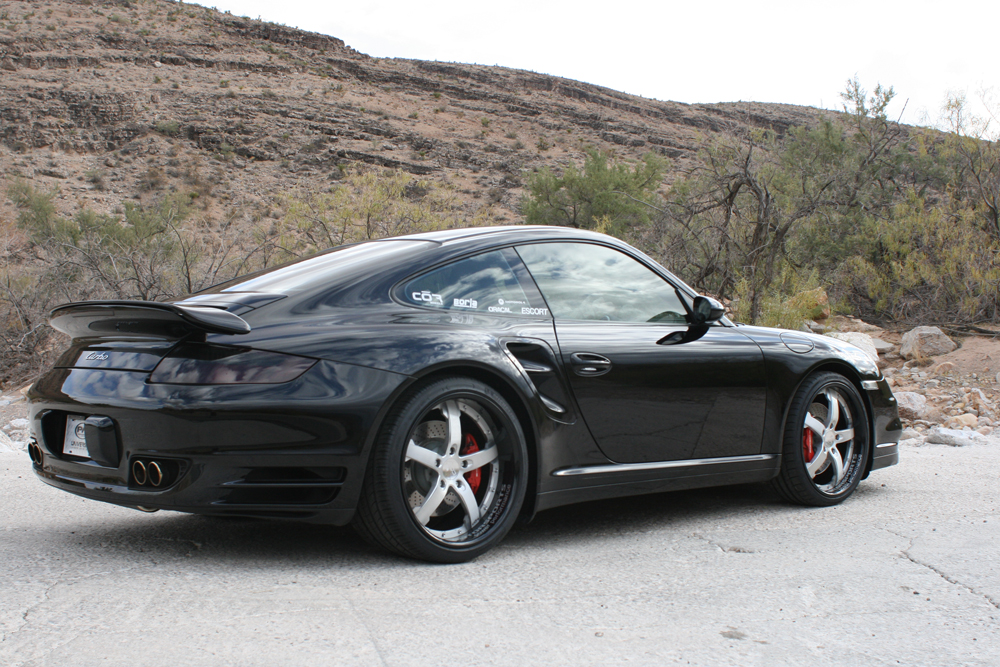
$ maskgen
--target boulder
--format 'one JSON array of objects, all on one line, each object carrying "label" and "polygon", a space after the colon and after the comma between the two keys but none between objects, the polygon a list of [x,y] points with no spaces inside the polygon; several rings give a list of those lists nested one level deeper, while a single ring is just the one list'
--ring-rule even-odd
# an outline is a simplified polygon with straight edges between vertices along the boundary
[{"label": "boulder", "polygon": [[0,453],[5,452],[13,452],[20,451],[19,443],[15,443],[7,434],[0,430]]},{"label": "boulder", "polygon": [[857,318],[846,316],[837,315],[830,318],[828,323],[830,327],[845,332],[856,332],[867,333],[873,335],[877,335],[885,331],[877,326],[869,324]]},{"label": "boulder", "polygon": [[900,354],[905,359],[925,358],[945,354],[956,349],[957,345],[937,327],[931,326],[918,326],[903,335],[900,348]]},{"label": "boulder", "polygon": [[900,440],[911,440],[915,439],[922,438],[922,434],[918,431],[912,428],[907,428],[902,431],[900,436]]},{"label": "boulder", "polygon": [[[967,405],[970,405],[977,411],[981,421],[987,418],[991,419],[995,417],[994,408],[994,404],[990,401],[986,397],[982,390],[977,388],[970,391],[966,400]],[[992,425],[991,423],[986,425]]]},{"label": "boulder", "polygon": [[941,444],[953,446],[983,445],[989,443],[988,438],[982,434],[972,431],[966,431],[937,427],[929,430],[925,442],[929,444]]},{"label": "boulder", "polygon": [[894,344],[881,340],[882,339],[872,337],[871,341],[874,347],[879,354],[882,354],[886,352],[890,352],[894,350],[896,346]]},{"label": "boulder", "polygon": [[868,334],[857,332],[836,332],[825,334],[828,336],[849,343],[858,347],[865,352],[877,363],[879,359],[878,352],[872,342],[872,338]]},{"label": "boulder", "polygon": [[904,419],[910,420],[925,419],[928,412],[928,407],[926,397],[920,394],[913,392],[897,392],[895,395],[900,415]]},{"label": "boulder", "polygon": [[967,427],[973,429],[978,428],[978,416],[971,414],[962,414],[947,418],[943,425],[947,428],[960,429]]},{"label": "boulder", "polygon": [[948,373],[955,369],[955,364],[951,362],[944,362],[937,365],[933,370],[934,373],[939,375],[943,374]]},{"label": "boulder", "polygon": [[812,333],[823,334],[828,328],[827,326],[820,324],[813,320],[806,321],[804,326],[807,331]]}]

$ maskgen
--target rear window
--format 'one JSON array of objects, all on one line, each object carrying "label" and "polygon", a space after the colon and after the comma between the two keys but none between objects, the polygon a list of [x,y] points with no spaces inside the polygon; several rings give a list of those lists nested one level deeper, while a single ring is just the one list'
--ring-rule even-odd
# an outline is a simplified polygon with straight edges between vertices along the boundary
[{"label": "rear window", "polygon": [[490,314],[548,317],[547,308],[515,255],[511,253],[512,264],[505,251],[493,251],[452,263],[424,274],[405,283],[400,294],[404,301],[413,305],[449,310]]},{"label": "rear window", "polygon": [[270,293],[287,295],[328,286],[332,287],[355,279],[359,276],[374,273],[372,266],[390,266],[404,260],[408,256],[424,250],[428,241],[395,240],[360,243],[341,247],[279,267],[267,269],[230,280],[203,291],[198,294],[241,292]]}]

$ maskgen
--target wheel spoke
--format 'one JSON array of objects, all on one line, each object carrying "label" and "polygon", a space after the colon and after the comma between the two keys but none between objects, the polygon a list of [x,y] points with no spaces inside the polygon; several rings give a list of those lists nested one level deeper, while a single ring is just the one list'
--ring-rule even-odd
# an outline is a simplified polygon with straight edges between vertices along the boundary
[{"label": "wheel spoke", "polygon": [[457,491],[467,515],[470,529],[477,524],[480,518],[480,511],[478,503],[474,494],[468,484],[460,481],[455,487]]},{"label": "wheel spoke", "polygon": [[433,488],[419,508],[414,509],[415,517],[420,524],[425,526],[446,497],[448,489],[442,478],[438,476],[434,483]]},{"label": "wheel spoke", "polygon": [[498,458],[498,450],[495,445],[469,455],[460,457],[461,461],[468,466],[463,466],[463,471],[470,472],[484,466]]},{"label": "wheel spoke", "polygon": [[445,408],[444,412],[447,420],[448,428],[448,438],[447,445],[449,454],[453,449],[456,454],[462,443],[461,418],[461,412],[457,402],[453,400],[445,401]]},{"label": "wheel spoke", "polygon": [[840,451],[835,447],[831,447],[828,451],[828,456],[832,464],[834,476],[830,486],[835,486],[840,483],[844,475],[844,467]]},{"label": "wheel spoke", "polygon": [[416,462],[424,466],[433,470],[437,468],[440,460],[440,455],[426,448],[416,444],[415,440],[410,440],[406,452],[406,459],[412,461]]},{"label": "wheel spoke", "polygon": [[839,444],[840,443],[846,442],[854,438],[854,429],[852,428],[842,430],[834,432],[836,437],[835,442]]},{"label": "wheel spoke", "polygon": [[823,467],[827,459],[827,451],[823,449],[818,449],[812,461],[806,462],[806,469],[811,479],[814,478]]},{"label": "wheel spoke", "polygon": [[827,390],[824,394],[828,401],[829,410],[826,423],[826,428],[834,428],[839,421],[840,413],[840,401],[838,396],[834,391]]},{"label": "wheel spoke", "polygon": [[807,413],[803,424],[810,429],[821,440],[826,428],[822,422],[810,413]]}]

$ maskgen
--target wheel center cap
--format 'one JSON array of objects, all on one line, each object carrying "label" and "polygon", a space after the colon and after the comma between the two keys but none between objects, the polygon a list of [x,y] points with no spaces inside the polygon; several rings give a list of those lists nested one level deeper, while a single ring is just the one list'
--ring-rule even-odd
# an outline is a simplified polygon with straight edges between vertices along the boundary
[{"label": "wheel center cap", "polygon": [[445,477],[452,478],[456,477],[461,472],[461,464],[457,457],[450,457],[442,461],[441,472]]},{"label": "wheel center cap", "polygon": [[824,433],[823,442],[824,448],[828,449],[832,447],[836,440],[836,435],[834,431],[829,430]]}]

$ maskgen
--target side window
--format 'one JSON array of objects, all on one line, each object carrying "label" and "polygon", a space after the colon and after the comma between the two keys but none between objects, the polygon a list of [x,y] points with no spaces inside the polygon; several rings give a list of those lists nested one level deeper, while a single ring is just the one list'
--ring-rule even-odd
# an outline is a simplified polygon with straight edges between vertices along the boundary
[{"label": "side window", "polygon": [[477,313],[543,317],[549,317],[548,310],[514,252],[508,249],[486,253],[452,263],[424,274],[405,283],[400,295],[405,301],[414,305],[457,311]]},{"label": "side window", "polygon": [[556,318],[562,319],[686,324],[687,311],[673,286],[644,265],[620,251],[600,245],[581,243],[544,243],[521,246],[516,249]]}]

